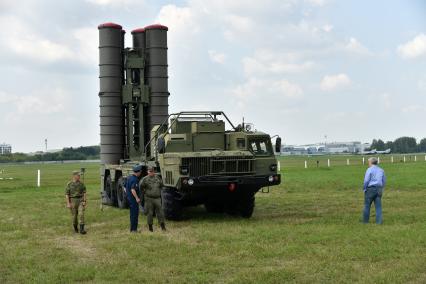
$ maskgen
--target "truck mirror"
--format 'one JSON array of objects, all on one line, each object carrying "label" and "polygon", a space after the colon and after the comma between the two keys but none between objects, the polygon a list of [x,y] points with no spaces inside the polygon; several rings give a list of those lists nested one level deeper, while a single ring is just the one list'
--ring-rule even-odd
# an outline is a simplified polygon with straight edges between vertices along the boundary
[{"label": "truck mirror", "polygon": [[163,154],[165,151],[165,141],[164,137],[159,137],[157,140],[157,149],[160,154]]},{"label": "truck mirror", "polygon": [[280,153],[281,151],[281,138],[279,137],[276,138],[275,147],[275,152]]}]

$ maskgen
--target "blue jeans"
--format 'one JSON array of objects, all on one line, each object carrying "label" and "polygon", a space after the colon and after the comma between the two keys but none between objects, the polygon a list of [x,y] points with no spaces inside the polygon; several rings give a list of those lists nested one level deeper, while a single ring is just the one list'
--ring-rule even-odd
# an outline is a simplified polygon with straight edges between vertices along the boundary
[{"label": "blue jeans", "polygon": [[363,214],[363,222],[365,223],[369,223],[370,212],[371,204],[374,202],[376,213],[376,224],[382,224],[382,211],[381,198],[383,190],[379,187],[368,187],[365,193],[365,198]]},{"label": "blue jeans", "polygon": [[130,210],[130,231],[132,232],[136,232],[138,227],[139,208],[139,206],[135,199],[133,198],[128,198]]}]

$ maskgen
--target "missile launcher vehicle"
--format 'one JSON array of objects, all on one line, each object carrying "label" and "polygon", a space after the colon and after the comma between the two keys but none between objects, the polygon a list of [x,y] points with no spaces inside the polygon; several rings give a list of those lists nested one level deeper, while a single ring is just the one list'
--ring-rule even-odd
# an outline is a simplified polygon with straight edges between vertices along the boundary
[{"label": "missile launcher vehicle", "polygon": [[160,25],[152,25],[132,31],[133,48],[124,48],[124,31],[121,26],[113,23],[106,23],[99,26],[100,113],[101,163],[101,196],[103,204],[124,208],[128,207],[125,186],[126,178],[131,175],[133,166],[141,164],[143,176],[148,166],[153,166],[165,185],[162,191],[162,203],[165,216],[169,219],[179,220],[185,207],[203,204],[208,212],[224,212],[240,215],[247,218],[252,216],[255,203],[255,194],[263,188],[280,184],[281,180],[274,151],[279,153],[281,146],[281,139],[277,137],[274,150],[270,135],[253,129],[250,124],[240,124],[235,126],[222,111],[186,111],[169,114],[168,103],[167,27]]}]

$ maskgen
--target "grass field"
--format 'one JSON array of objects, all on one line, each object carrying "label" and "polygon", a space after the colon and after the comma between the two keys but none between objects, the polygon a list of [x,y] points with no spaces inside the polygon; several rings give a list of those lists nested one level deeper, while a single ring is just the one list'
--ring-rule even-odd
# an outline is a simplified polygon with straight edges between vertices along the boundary
[{"label": "grass field", "polygon": [[[280,158],[284,184],[271,188],[270,194],[257,193],[254,217],[248,220],[229,216],[206,214],[202,207],[186,210],[187,220],[180,222],[168,222],[168,233],[162,233],[158,229],[152,234],[147,231],[142,217],[143,233],[135,235],[128,233],[128,211],[105,207],[101,212],[99,200],[99,169],[97,164],[17,165],[0,165],[4,172],[0,177],[14,177],[14,180],[0,180],[0,283],[21,283],[25,282],[46,283],[90,282],[189,283],[282,283],[286,282],[307,283],[426,283],[426,164],[424,158],[416,162],[382,162],[388,177],[388,184],[383,199],[384,224],[380,227],[372,223],[367,225],[360,224],[363,196],[361,187],[364,170],[359,157],[350,157],[354,164],[346,166],[346,157],[332,158],[336,162],[328,169],[325,156],[321,158],[320,167],[316,168],[316,157],[309,158],[309,168],[304,170],[304,157]],[[88,234],[84,236],[74,234],[71,227],[69,211],[65,208],[64,186],[72,170],[87,167],[85,180],[88,187],[89,199],[86,217]],[[42,188],[35,188],[37,168],[42,171]]]}]

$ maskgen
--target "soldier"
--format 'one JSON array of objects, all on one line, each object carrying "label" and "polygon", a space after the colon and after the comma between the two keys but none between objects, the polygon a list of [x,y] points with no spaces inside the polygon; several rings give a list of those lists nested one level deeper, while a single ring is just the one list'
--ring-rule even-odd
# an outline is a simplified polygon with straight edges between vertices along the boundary
[{"label": "soldier", "polygon": [[138,182],[139,184],[139,178],[141,174],[142,167],[139,165],[135,165],[133,168],[133,174],[127,180],[125,186],[130,209],[130,232],[136,233],[138,225],[139,205],[141,204],[140,196],[140,192]]},{"label": "soldier", "polygon": [[84,222],[84,210],[85,212],[87,198],[86,193],[86,188],[84,184],[80,180],[80,171],[74,171],[73,173],[72,180],[68,183],[66,187],[65,194],[67,204],[67,208],[70,208],[72,216],[72,219],[74,230],[77,234],[79,232],[78,227],[78,218],[79,216],[80,230],[80,234],[86,234],[84,227],[85,223]]},{"label": "soldier", "polygon": [[163,183],[161,179],[155,173],[153,167],[149,166],[148,169],[148,175],[143,178],[140,183],[140,187],[144,195],[145,205],[145,209],[147,213],[147,220],[149,231],[153,232],[153,216],[155,212],[162,230],[166,231],[164,216],[162,207],[161,202],[161,191],[163,187]]}]

